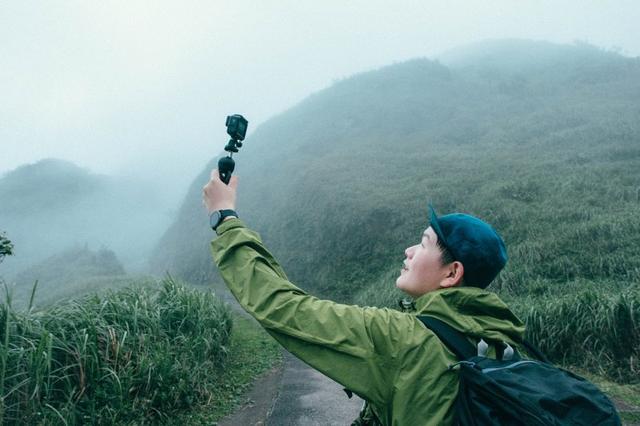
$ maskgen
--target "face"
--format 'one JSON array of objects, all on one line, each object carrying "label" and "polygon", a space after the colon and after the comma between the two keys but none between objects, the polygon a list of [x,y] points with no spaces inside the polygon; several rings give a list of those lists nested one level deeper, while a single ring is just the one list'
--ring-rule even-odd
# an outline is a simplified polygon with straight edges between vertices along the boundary
[{"label": "face", "polygon": [[395,282],[397,287],[413,297],[417,297],[440,288],[442,283],[449,273],[449,269],[441,263],[441,251],[437,244],[437,235],[430,226],[422,236],[419,244],[410,247],[405,250],[406,257],[403,268],[400,275]]}]

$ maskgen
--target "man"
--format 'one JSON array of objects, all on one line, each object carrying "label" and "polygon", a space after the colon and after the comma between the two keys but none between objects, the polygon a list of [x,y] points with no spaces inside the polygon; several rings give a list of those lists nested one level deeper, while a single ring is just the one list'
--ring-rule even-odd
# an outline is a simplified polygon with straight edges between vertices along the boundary
[{"label": "man", "polygon": [[[447,367],[458,360],[417,318],[416,314],[434,317],[463,332],[475,345],[482,339],[487,342],[505,342],[519,349],[524,333],[524,325],[495,294],[484,290],[506,263],[506,251],[502,239],[489,225],[470,215],[454,214],[438,218],[431,208],[430,224],[419,243],[406,249],[404,265],[396,282],[397,287],[415,298],[415,312],[407,313],[394,310],[344,305],[310,296],[290,282],[281,267],[262,243],[258,234],[247,228],[234,212],[238,177],[232,177],[228,187],[221,181],[217,170],[213,170],[210,180],[203,189],[204,201],[218,236],[211,243],[213,257],[227,285],[238,301],[287,350],[368,402],[357,424],[408,425],[435,425],[452,424],[454,417],[453,405],[458,389],[458,372]],[[488,355],[495,356],[495,346],[490,345]]]}]

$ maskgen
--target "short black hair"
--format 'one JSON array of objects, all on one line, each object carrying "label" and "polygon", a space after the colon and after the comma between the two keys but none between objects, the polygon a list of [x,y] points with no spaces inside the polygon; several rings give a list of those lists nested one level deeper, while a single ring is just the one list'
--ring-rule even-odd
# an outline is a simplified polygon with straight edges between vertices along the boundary
[{"label": "short black hair", "polygon": [[[436,243],[439,248],[441,251],[441,262],[442,266],[445,266],[457,260],[455,258],[449,249],[442,243],[440,239],[437,239]],[[465,283],[464,276],[460,282],[459,286],[465,286]]]},{"label": "short black hair", "polygon": [[438,238],[436,242],[436,243],[439,248],[441,252],[441,262],[443,266],[453,262],[456,260],[450,250],[446,247],[442,241]]}]

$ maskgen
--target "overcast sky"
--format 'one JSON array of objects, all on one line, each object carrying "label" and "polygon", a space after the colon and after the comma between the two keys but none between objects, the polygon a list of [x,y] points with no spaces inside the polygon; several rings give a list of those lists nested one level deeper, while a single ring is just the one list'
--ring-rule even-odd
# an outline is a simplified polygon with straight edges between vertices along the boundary
[{"label": "overcast sky", "polygon": [[[249,130],[339,78],[413,57],[431,57],[450,48],[488,38],[524,38],[569,43],[578,40],[617,50],[628,56],[640,56],[640,0],[526,1],[522,0],[406,1],[291,0],[177,1],[4,0],[0,4],[0,175],[22,164],[48,157],[63,158],[102,174],[141,173],[172,190],[186,186],[213,156],[218,155],[226,141],[224,121],[227,114],[241,113],[250,120]],[[244,149],[251,149],[249,136]]]}]

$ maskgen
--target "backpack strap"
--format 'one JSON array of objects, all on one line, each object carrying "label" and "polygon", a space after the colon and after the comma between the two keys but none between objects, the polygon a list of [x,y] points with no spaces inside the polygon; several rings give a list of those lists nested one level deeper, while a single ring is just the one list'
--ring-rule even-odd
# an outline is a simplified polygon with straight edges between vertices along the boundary
[{"label": "backpack strap", "polygon": [[444,322],[433,317],[420,315],[416,317],[441,340],[441,342],[457,356],[459,360],[466,360],[477,355],[477,349],[468,341],[464,334],[453,328]]},{"label": "backpack strap", "polygon": [[[477,351],[467,339],[465,335],[442,321],[430,316],[420,315],[416,317],[429,329],[434,332],[439,339],[457,356],[459,360],[466,360],[476,355]],[[549,359],[536,347],[528,341],[523,339],[522,344],[528,353],[536,359],[545,363],[552,365]],[[496,349],[498,359],[501,359],[504,348],[498,345]]]}]

